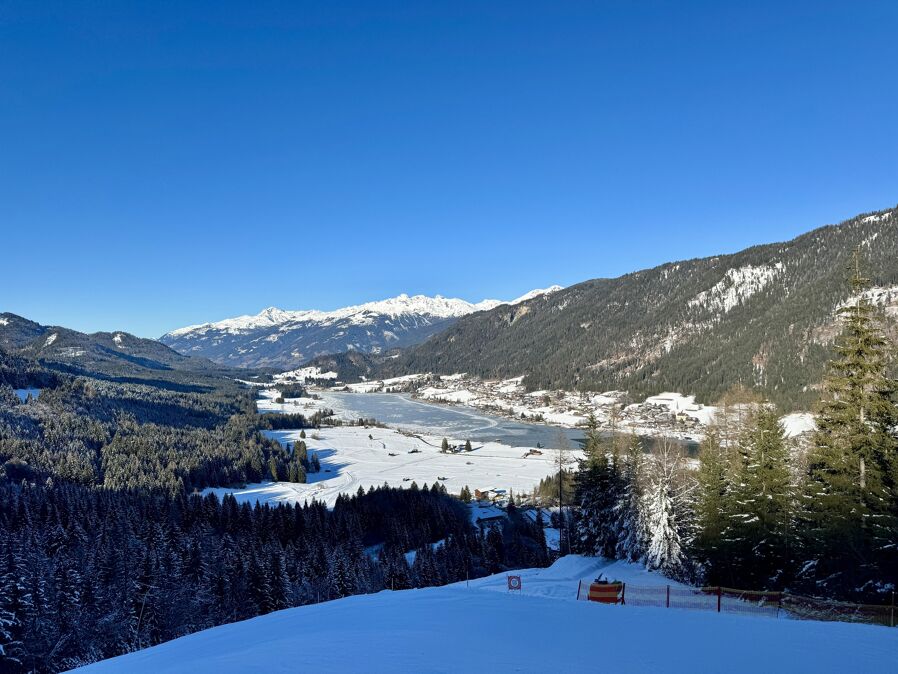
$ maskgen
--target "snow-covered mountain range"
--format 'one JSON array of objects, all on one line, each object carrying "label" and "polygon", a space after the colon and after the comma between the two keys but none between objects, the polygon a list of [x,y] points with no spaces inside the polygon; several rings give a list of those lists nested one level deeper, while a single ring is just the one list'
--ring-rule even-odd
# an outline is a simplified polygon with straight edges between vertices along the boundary
[{"label": "snow-covered mountain range", "polygon": [[535,289],[511,301],[485,300],[474,304],[457,298],[400,295],[396,297],[330,311],[309,310],[291,311],[270,307],[255,315],[248,315],[176,329],[162,336],[159,341],[182,353],[207,357],[219,363],[244,367],[295,367],[317,356],[354,350],[370,353],[416,344],[447,327],[460,317],[506,304],[514,305],[561,290],[560,286],[555,285],[544,289]]}]

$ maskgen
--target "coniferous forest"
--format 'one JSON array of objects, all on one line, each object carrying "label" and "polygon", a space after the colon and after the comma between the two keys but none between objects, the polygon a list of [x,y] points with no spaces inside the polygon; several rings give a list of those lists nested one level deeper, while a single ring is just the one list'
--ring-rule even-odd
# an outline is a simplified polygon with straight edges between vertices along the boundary
[{"label": "coniferous forest", "polygon": [[[240,505],[231,497],[200,496],[198,489],[271,479],[301,481],[320,466],[301,441],[286,449],[260,431],[278,427],[307,428],[334,422],[326,410],[311,416],[257,414],[253,393],[227,378],[194,374],[186,386],[178,372],[122,377],[97,372],[72,374],[64,367],[0,353],[0,532],[0,672],[54,672],[153,645],[191,632],[281,609],[361,593],[437,585],[517,567],[546,565],[548,556],[541,528],[512,512],[504,523],[482,533],[472,526],[467,506],[436,484],[402,490],[385,488],[340,498],[331,511],[319,503],[279,507]],[[12,387],[34,389],[22,400]]]},{"label": "coniferous forest", "polygon": [[518,516],[482,536],[471,527],[467,507],[438,488],[376,489],[340,499],[331,511],[321,504],[277,507],[238,505],[233,497],[171,495],[164,491],[94,489],[70,484],[48,488],[7,483],[0,490],[0,524],[6,534],[0,542],[0,637],[4,650],[3,671],[57,671],[142,648],[200,630],[282,609],[356,594],[439,585],[510,568],[546,565],[545,543],[535,526]]},{"label": "coniferous forest", "polygon": [[638,438],[602,438],[593,418],[584,441],[586,457],[576,474],[575,549],[591,554],[639,561],[676,579],[750,590],[765,589],[873,603],[887,603],[898,584],[898,405],[895,380],[888,375],[893,346],[885,336],[879,316],[862,292],[869,286],[856,260],[850,290],[857,299],[840,309],[843,328],[828,366],[817,418],[817,430],[809,440],[796,442],[787,439],[776,408],[751,390],[735,389],[720,401],[720,412],[701,445],[697,462],[691,462],[674,442],[658,442],[652,454],[645,454]]}]

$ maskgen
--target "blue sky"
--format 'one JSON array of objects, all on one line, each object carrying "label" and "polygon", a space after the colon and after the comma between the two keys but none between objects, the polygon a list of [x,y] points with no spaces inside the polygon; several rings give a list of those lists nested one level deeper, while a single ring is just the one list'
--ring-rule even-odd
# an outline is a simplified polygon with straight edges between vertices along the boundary
[{"label": "blue sky", "polygon": [[149,337],[182,325],[258,311],[267,306],[328,309],[406,292],[509,299],[534,287],[620,274],[662,262],[737,250],[898,203],[898,3],[894,2],[345,2],[0,2],[0,220],[4,270],[0,309],[83,330],[124,329]]}]

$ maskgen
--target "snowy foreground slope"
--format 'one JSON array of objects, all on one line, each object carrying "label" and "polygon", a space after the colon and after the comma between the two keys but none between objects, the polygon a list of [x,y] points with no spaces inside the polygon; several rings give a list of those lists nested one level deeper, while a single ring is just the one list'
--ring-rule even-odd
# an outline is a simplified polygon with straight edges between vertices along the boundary
[{"label": "snowy foreground slope", "polygon": [[898,630],[855,624],[806,622],[695,611],[606,606],[575,600],[578,579],[594,577],[604,570],[615,578],[641,584],[668,582],[631,565],[571,556],[560,559],[552,568],[522,571],[524,593],[512,595],[505,591],[505,574],[445,587],[366,595],[287,610],[194,634],[156,647],[91,665],[78,671],[93,674],[117,672],[144,674],[211,671],[217,674],[257,672],[453,672],[492,669],[517,672],[840,672],[895,671]]}]

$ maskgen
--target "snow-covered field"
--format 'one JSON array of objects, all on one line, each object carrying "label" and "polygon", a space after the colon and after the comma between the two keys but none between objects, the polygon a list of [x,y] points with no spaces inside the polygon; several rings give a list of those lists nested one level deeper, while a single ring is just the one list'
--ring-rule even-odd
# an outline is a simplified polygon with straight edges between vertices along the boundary
[{"label": "snow-covered field", "polygon": [[[527,454],[529,449],[490,442],[484,444],[472,443],[473,452],[445,453],[440,452],[442,437],[425,435],[413,436],[391,429],[345,426],[306,431],[305,442],[310,453],[316,453],[321,463],[321,472],[308,475],[308,483],[269,482],[249,485],[242,489],[217,488],[205,490],[222,496],[230,492],[240,501],[281,502],[301,503],[315,499],[333,505],[340,494],[353,494],[361,487],[366,488],[388,484],[394,487],[409,487],[413,480],[420,486],[432,484],[440,478],[449,492],[458,494],[466,484],[471,489],[510,489],[517,493],[530,492],[539,481],[554,471],[557,452],[544,449],[542,455]],[[271,431],[266,434],[290,446],[300,439],[300,430],[290,431]],[[464,444],[464,438],[448,438],[450,445]],[[572,458],[579,456],[579,452],[570,452]]]},{"label": "snow-covered field", "polygon": [[669,581],[632,565],[617,563],[610,569],[604,560],[571,556],[560,559],[549,569],[521,570],[523,592],[507,593],[505,574],[451,586],[360,596],[287,610],[209,630],[76,670],[91,674],[126,672],[136,674],[287,672],[467,672],[487,669],[515,672],[759,672],[895,672],[898,630],[857,624],[808,622],[672,609],[608,606],[575,600],[577,581],[601,573],[642,585]]}]

